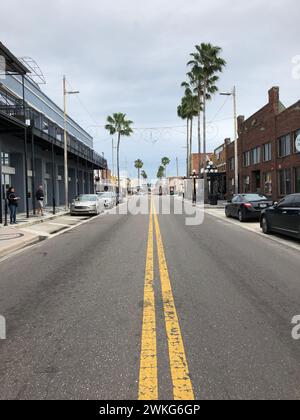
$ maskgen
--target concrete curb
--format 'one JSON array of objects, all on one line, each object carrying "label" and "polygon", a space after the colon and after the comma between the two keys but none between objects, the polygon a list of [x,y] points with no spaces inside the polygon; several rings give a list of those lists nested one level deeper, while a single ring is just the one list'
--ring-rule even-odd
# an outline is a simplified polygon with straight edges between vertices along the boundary
[{"label": "concrete curb", "polygon": [[[19,229],[20,229],[28,227],[39,224],[45,223],[49,221],[54,220],[57,218],[68,215],[71,213],[68,211],[66,212],[61,212],[54,215],[46,216],[43,218],[39,218],[31,220],[30,220],[27,222],[21,223],[17,223],[19,224],[15,226]],[[6,228],[2,225],[0,225],[0,229],[2,228]]]},{"label": "concrete curb", "polygon": [[19,243],[9,246],[0,252],[0,259],[5,257],[14,252],[21,250],[25,248],[36,244],[46,239],[46,237],[40,236],[36,236],[36,237],[28,239],[29,240],[22,241]]}]

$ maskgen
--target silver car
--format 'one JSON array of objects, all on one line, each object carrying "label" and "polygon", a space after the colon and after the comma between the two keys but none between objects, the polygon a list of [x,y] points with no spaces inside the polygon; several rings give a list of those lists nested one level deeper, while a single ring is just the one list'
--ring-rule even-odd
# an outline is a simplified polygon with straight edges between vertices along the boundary
[{"label": "silver car", "polygon": [[98,215],[104,211],[104,204],[102,200],[100,200],[99,196],[95,194],[82,194],[72,202],[70,214],[73,215]]}]

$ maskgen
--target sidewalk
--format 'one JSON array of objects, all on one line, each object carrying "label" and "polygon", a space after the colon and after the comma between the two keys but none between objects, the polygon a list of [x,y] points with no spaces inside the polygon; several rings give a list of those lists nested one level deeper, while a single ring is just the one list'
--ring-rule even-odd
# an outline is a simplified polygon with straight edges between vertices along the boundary
[{"label": "sidewalk", "polygon": [[[26,247],[37,243],[45,239],[52,233],[60,228],[62,229],[63,225],[50,226],[52,220],[58,219],[70,213],[59,207],[55,216],[49,209],[45,209],[45,216],[42,217],[30,215],[29,219],[26,218],[26,214],[21,214],[17,215],[17,225],[7,225],[9,226],[0,225],[0,258],[4,257],[10,253],[17,251]],[[37,230],[29,228],[36,225],[41,225],[41,227]],[[8,216],[8,223],[9,221],[9,214]]]}]

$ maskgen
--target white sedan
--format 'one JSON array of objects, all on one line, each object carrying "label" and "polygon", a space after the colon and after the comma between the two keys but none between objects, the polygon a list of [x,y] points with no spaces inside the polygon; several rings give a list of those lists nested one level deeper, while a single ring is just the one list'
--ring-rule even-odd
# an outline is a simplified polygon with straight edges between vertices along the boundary
[{"label": "white sedan", "polygon": [[88,215],[97,215],[101,214],[104,210],[104,204],[103,200],[101,200],[99,196],[95,194],[84,194],[82,195],[81,195],[72,202],[71,207],[70,214],[73,215],[83,215],[81,214]]},{"label": "white sedan", "polygon": [[113,192],[104,192],[102,193],[98,193],[98,197],[103,201],[104,205],[104,207],[109,209],[113,208],[116,204],[117,200],[117,197],[115,193]]}]

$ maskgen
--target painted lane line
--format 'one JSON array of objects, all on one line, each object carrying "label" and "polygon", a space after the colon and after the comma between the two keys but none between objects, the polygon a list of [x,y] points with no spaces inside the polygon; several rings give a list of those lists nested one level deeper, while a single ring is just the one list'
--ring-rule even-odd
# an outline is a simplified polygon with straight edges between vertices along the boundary
[{"label": "painted lane line", "polygon": [[182,336],[174,300],[164,248],[158,219],[154,205],[153,207],[157,248],[162,291],[163,304],[168,342],[170,365],[173,387],[173,392],[174,400],[193,400],[195,399],[191,380]]},{"label": "painted lane line", "polygon": [[143,323],[142,330],[141,356],[140,361],[139,390],[138,400],[158,400],[158,386],[157,363],[157,350],[156,327],[155,305],[154,280],[154,268],[153,235],[153,222],[152,211],[150,211],[149,227],[148,240],[145,275],[144,298]]}]

